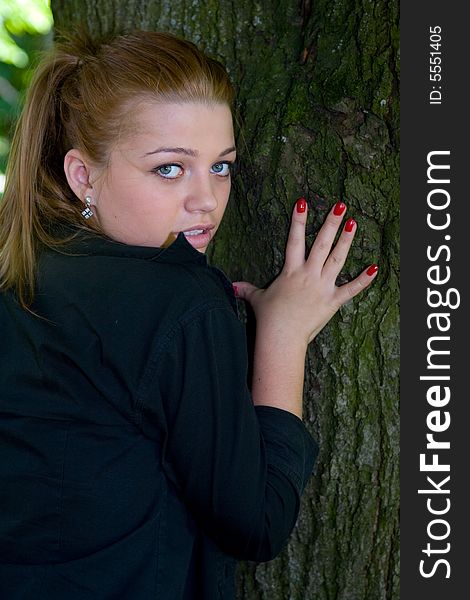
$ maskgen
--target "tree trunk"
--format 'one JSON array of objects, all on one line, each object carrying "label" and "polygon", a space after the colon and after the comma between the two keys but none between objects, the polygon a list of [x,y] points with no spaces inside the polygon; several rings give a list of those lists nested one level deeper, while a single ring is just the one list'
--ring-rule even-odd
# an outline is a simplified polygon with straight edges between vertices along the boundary
[{"label": "tree trunk", "polygon": [[209,258],[233,279],[245,279],[262,287],[280,271],[293,204],[302,195],[309,203],[308,243],[312,242],[331,205],[341,198],[358,224],[358,231],[339,283],[348,281],[373,261],[380,265],[379,275],[369,290],[343,307],[311,345],[306,360],[304,419],[322,448],[314,475],[305,493],[297,526],[284,552],[275,560],[266,564],[241,563],[238,572],[238,598],[253,600],[378,600],[399,598],[398,533],[399,468],[398,357],[399,164],[398,159],[398,0],[315,0],[283,1],[209,0],[205,2],[138,0],[52,0],[56,26],[70,29],[77,20],[96,33],[132,27],[169,31],[185,37],[225,64],[238,91],[236,125],[240,172],[234,177],[231,202]]}]

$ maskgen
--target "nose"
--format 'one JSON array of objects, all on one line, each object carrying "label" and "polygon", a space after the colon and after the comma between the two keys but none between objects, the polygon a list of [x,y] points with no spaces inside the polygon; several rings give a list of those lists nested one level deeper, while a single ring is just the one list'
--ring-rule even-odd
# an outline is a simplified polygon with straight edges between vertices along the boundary
[{"label": "nose", "polygon": [[214,183],[212,179],[214,176],[210,174],[207,175],[203,174],[193,177],[192,179],[185,204],[186,209],[190,212],[202,212],[200,213],[210,212],[216,209],[218,205],[218,198],[215,189]]}]

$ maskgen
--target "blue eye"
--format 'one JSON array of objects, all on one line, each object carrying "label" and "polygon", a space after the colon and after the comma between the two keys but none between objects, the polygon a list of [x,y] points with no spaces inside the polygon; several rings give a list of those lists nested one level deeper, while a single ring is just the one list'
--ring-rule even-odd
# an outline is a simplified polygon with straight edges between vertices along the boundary
[{"label": "blue eye", "polygon": [[233,164],[232,162],[219,162],[221,163],[217,163],[211,168],[215,171],[214,172],[220,176],[226,177],[230,175],[230,169]]},{"label": "blue eye", "polygon": [[173,170],[175,169],[183,169],[179,165],[171,164],[163,165],[153,170],[153,172],[166,179],[175,179],[180,175]]},{"label": "blue eye", "polygon": [[[167,164],[154,168],[151,172],[165,179],[176,179],[182,176],[183,168],[176,164]],[[234,163],[230,161],[226,161],[217,163],[212,166],[211,171],[221,177],[228,177],[231,173],[231,169]]]}]

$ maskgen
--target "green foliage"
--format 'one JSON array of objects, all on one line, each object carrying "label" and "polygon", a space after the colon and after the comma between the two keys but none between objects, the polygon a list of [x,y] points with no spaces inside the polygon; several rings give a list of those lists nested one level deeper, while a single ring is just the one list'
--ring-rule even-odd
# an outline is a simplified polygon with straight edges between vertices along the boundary
[{"label": "green foliage", "polygon": [[49,0],[0,0],[0,194],[2,190],[3,174],[5,170],[13,127],[19,111],[24,91],[28,84],[31,74],[31,66],[35,54],[49,43],[53,21]]}]

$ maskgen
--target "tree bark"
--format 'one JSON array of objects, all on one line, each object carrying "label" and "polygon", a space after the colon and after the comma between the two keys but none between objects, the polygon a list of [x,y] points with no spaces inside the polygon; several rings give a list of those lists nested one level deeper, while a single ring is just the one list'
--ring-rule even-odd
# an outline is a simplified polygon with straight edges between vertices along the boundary
[{"label": "tree bark", "polygon": [[[236,133],[240,168],[233,181],[232,196],[226,216],[210,254],[211,262],[225,270],[233,280],[244,279],[263,287],[281,270],[292,208],[297,197],[304,196],[309,204],[308,244],[312,242],[331,205],[341,198],[358,224],[358,231],[339,284],[351,279],[372,262],[379,263],[379,274],[370,289],[344,306],[311,345],[307,356],[304,413],[306,423],[321,446],[320,458],[302,501],[298,523],[284,552],[275,560],[266,564],[241,563],[238,572],[238,598],[276,600],[378,600],[399,598],[398,527],[399,478],[399,424],[398,401],[399,347],[398,319],[399,211],[398,0],[323,0],[275,1],[217,0],[198,1],[114,0],[52,0],[56,26],[70,28],[80,21],[96,34],[131,27],[170,31],[189,39],[226,66],[237,89]],[[249,332],[253,323],[247,314]]]}]

